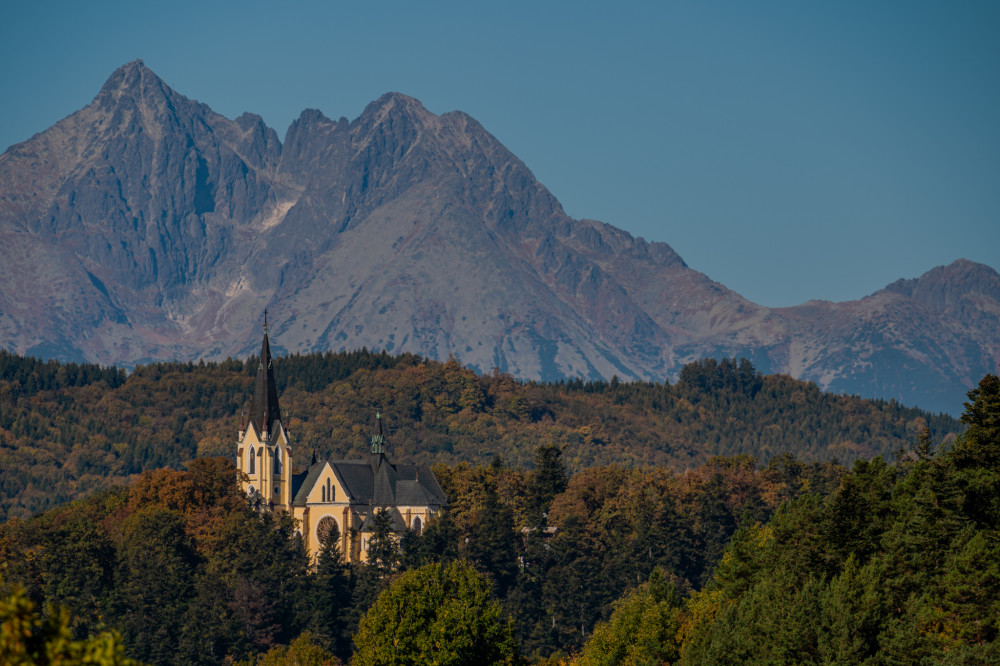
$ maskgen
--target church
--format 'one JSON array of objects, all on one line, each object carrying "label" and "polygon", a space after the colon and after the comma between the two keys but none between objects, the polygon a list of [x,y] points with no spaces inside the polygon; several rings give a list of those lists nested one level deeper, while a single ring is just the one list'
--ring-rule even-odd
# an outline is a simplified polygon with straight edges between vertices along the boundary
[{"label": "church", "polygon": [[396,464],[389,457],[379,414],[377,418],[377,432],[372,435],[367,457],[353,460],[317,461],[313,454],[311,464],[301,473],[293,472],[294,448],[286,423],[282,418],[274,376],[265,316],[265,329],[249,414],[240,424],[237,442],[237,465],[243,489],[248,495],[259,497],[262,507],[291,514],[299,523],[299,529],[310,558],[315,560],[326,537],[335,525],[340,533],[340,551],[346,563],[367,561],[368,540],[373,531],[375,511],[382,508],[389,510],[393,532],[400,534],[408,529],[418,532],[447,505],[445,496],[433,473],[426,465]]}]

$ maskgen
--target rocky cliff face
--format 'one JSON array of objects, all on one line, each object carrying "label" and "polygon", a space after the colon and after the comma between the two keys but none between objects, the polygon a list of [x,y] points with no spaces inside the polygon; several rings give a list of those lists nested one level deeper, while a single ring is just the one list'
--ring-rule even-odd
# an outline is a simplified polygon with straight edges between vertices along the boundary
[{"label": "rocky cliff face", "polygon": [[283,144],[257,115],[230,120],[173,91],[138,60],[116,71],[89,106],[0,156],[0,342],[24,354],[127,365],[157,359],[219,358],[253,353],[265,305],[272,312],[275,348],[286,352],[365,347],[456,358],[482,371],[498,368],[524,378],[611,377],[663,380],[691,360],[707,355],[748,356],[762,369],[814,380],[824,387],[957,412],[965,390],[999,362],[1000,275],[988,267],[960,261],[850,303],[812,302],[795,308],[769,309],[754,304],[688,267],[667,244],[646,242],[600,222],[571,219],[528,169],[472,118],[459,112],[435,116],[410,97],[391,93],[374,102],[353,122],[307,109],[289,128]]}]

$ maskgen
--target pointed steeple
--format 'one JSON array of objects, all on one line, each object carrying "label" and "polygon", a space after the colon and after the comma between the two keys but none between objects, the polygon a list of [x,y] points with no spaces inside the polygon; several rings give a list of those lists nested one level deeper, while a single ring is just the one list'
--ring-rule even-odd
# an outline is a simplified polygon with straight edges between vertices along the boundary
[{"label": "pointed steeple", "polygon": [[281,421],[281,415],[273,369],[272,358],[269,345],[267,317],[267,313],[265,309],[264,320],[264,333],[257,372],[253,399],[250,407],[249,421],[254,424],[258,432],[273,432],[273,423]]}]

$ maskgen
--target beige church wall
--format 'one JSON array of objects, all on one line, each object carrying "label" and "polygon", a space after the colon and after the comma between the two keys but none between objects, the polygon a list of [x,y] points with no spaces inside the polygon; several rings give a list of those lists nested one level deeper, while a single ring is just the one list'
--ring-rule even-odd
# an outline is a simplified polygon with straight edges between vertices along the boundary
[{"label": "beige church wall", "polygon": [[[246,492],[251,486],[255,488],[263,500],[277,508],[287,509],[291,503],[291,472],[294,462],[287,435],[279,422],[276,426],[277,443],[270,447],[261,440],[253,427],[248,427],[246,431],[241,431],[238,443],[239,470],[248,477],[240,484]],[[280,454],[280,469],[273,457]],[[254,458],[252,474],[250,463],[251,453]]]},{"label": "beige church wall", "polygon": [[405,526],[410,529],[414,529],[414,518],[419,519],[421,532],[426,528],[436,515],[436,511],[426,506],[397,506],[403,518]]}]

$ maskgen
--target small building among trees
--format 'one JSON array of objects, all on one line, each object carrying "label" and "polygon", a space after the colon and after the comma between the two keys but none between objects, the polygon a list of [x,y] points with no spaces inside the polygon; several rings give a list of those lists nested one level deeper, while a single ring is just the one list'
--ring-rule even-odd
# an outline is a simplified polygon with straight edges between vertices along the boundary
[{"label": "small building among trees", "polygon": [[289,513],[299,521],[301,534],[309,556],[315,559],[327,537],[335,530],[340,536],[339,551],[346,562],[368,561],[369,538],[375,529],[376,514],[382,508],[389,513],[393,533],[401,533],[409,529],[419,532],[448,504],[434,473],[425,465],[397,464],[390,460],[380,414],[377,415],[377,432],[372,435],[367,458],[317,461],[314,453],[309,467],[299,474],[293,472],[294,451],[286,423],[281,416],[265,317],[265,328],[250,413],[240,426],[237,445],[237,465],[243,490],[260,502],[262,508]]}]

